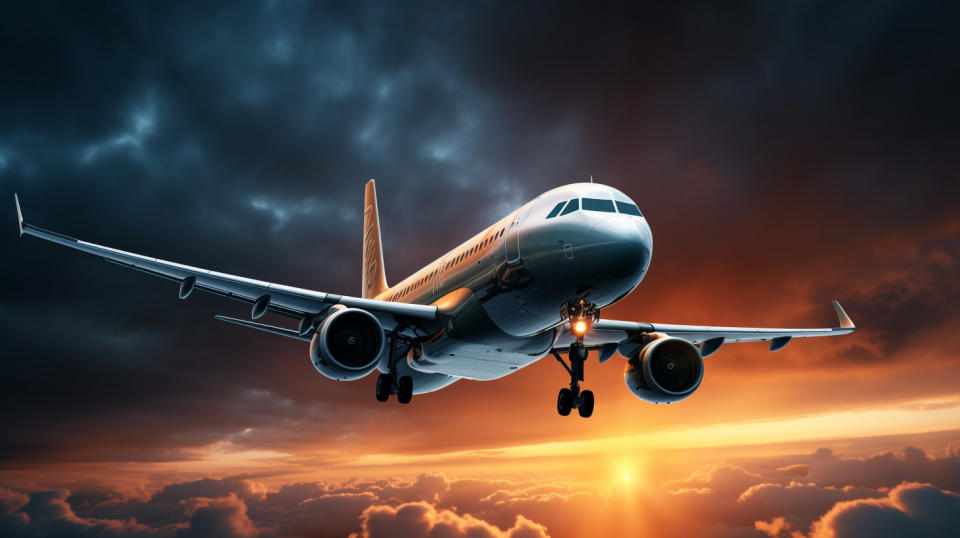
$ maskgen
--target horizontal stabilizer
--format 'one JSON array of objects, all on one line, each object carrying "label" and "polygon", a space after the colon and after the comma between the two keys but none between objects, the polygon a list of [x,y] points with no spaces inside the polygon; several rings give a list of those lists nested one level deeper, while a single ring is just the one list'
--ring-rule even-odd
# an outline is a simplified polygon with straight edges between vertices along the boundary
[{"label": "horizontal stabilizer", "polygon": [[249,328],[260,330],[266,332],[308,342],[312,340],[310,336],[301,336],[297,330],[288,329],[274,326],[220,315],[216,315],[215,319]]}]

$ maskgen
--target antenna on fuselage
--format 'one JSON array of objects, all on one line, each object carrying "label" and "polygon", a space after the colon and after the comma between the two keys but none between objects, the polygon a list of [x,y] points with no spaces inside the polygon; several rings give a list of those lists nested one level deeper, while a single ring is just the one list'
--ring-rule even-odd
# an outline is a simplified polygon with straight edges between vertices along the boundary
[{"label": "antenna on fuselage", "polygon": [[590,178],[590,183],[594,183],[593,177],[591,173]]}]

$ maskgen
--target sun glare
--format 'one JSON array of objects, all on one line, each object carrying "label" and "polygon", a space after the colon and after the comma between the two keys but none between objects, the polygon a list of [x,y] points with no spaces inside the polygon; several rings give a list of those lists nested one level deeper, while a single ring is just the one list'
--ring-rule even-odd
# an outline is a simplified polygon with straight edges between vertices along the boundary
[{"label": "sun glare", "polygon": [[611,470],[610,479],[613,486],[618,487],[631,489],[640,488],[643,484],[642,458],[638,455],[630,458],[620,458],[614,461]]}]

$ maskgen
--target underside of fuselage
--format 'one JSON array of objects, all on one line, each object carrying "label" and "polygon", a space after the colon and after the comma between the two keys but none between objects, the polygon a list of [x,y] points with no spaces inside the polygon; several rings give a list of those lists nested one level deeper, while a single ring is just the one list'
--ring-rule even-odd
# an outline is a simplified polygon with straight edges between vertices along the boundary
[{"label": "underside of fuselage", "polygon": [[443,330],[439,336],[422,344],[419,351],[408,358],[408,363],[412,368],[425,373],[441,373],[458,377],[480,380],[496,379],[530,364],[550,352],[558,334],[557,329],[544,330],[528,336],[518,337],[506,333],[493,322],[476,294],[467,288],[462,288],[451,293],[456,297],[455,306],[446,312]]}]

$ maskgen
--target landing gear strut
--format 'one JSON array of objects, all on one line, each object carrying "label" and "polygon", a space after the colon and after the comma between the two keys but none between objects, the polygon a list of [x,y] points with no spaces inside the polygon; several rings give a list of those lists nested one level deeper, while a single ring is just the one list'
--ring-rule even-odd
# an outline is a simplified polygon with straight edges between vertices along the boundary
[{"label": "landing gear strut", "polygon": [[570,363],[569,367],[558,353],[554,352],[554,356],[567,371],[570,375],[571,380],[569,388],[562,388],[558,394],[557,405],[558,413],[563,416],[568,416],[573,408],[577,408],[580,417],[587,418],[591,416],[594,408],[594,396],[591,390],[580,391],[580,382],[584,380],[584,364],[588,353],[581,340],[570,345],[568,356]]},{"label": "landing gear strut", "polygon": [[389,398],[391,394],[397,394],[397,399],[399,403],[404,404],[410,403],[413,393],[413,381],[411,377],[407,376],[398,376],[397,369],[397,362],[399,359],[396,352],[398,336],[402,327],[398,326],[390,336],[390,346],[388,366],[389,373],[381,373],[377,379],[376,388],[376,399],[381,402],[386,402]]}]

